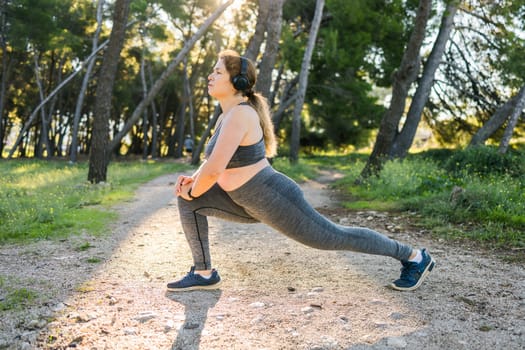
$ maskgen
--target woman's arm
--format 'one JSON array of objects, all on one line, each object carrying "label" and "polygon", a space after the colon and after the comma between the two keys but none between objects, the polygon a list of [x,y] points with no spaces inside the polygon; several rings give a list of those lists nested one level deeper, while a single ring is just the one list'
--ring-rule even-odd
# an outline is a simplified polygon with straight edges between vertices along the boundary
[{"label": "woman's arm", "polygon": [[197,197],[209,190],[217,181],[220,176],[226,169],[227,165],[240,144],[250,133],[258,123],[258,117],[253,108],[246,106],[237,106],[226,116],[222,122],[221,130],[214,148],[207,160],[200,168],[191,184],[183,185],[181,189],[183,198],[190,199],[190,197],[186,195],[190,188],[192,197]]}]

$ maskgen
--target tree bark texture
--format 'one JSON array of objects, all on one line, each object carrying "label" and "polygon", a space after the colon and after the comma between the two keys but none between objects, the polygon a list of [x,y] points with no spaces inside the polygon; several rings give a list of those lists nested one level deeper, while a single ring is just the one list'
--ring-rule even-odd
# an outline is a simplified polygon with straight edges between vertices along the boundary
[{"label": "tree bark texture", "polygon": [[372,175],[377,175],[381,170],[383,164],[390,152],[394,138],[397,132],[400,120],[405,108],[406,100],[410,86],[416,79],[419,71],[420,61],[419,53],[425,36],[426,25],[431,11],[431,0],[420,0],[415,22],[414,30],[409,40],[398,71],[394,75],[391,105],[381,120],[380,126],[373,150],[364,168],[361,173],[361,178],[366,178]]},{"label": "tree bark texture", "polygon": [[266,27],[271,5],[272,0],[259,0],[258,12],[257,19],[253,36],[250,39],[248,43],[247,48],[244,54],[245,57],[253,61],[256,61],[262,44],[264,41],[266,31]]},{"label": "tree bark texture", "polygon": [[419,82],[408,112],[406,120],[400,133],[395,135],[390,155],[394,158],[404,158],[407,154],[412,144],[426,104],[428,100],[434,80],[435,73],[439,66],[442,57],[445,51],[446,45],[450,37],[450,34],[454,27],[454,18],[460,2],[452,1],[448,3],[443,15],[440,29],[432,50],[425,65],[422,76]]},{"label": "tree bark texture", "polygon": [[111,112],[113,89],[119,60],[125,37],[126,29],[126,24],[129,12],[130,0],[116,0],[115,5],[113,19],[113,27],[110,36],[109,42],[103,60],[97,84],[94,111],[94,122],[92,134],[89,163],[88,181],[92,183],[98,183],[107,181],[107,169],[110,159],[111,150],[108,146],[109,142],[109,119]]},{"label": "tree bark texture", "polygon": [[507,152],[513,132],[517,124],[518,120],[522,114],[525,107],[525,86],[523,86],[517,96],[517,100],[516,105],[509,118],[508,123],[501,141],[498,151],[500,154],[504,154]]},{"label": "tree bark texture", "polygon": [[[77,161],[78,149],[78,133],[84,100],[95,62],[94,55],[87,65],[86,71],[84,76],[79,94],[77,100],[73,122],[73,129],[71,137],[72,137],[70,152],[70,160],[73,164]],[[92,52],[97,52],[99,38],[102,27],[102,11],[105,1],[106,0],[97,0],[97,10],[96,14],[97,22],[97,27],[92,39]]]},{"label": "tree bark texture", "polygon": [[293,114],[291,138],[290,145],[290,161],[295,164],[298,161],[300,144],[301,117],[308,81],[308,75],[312,56],[323,13],[324,5],[324,0],[316,0],[316,7],[313,21],[311,26],[307,46],[303,58],[300,74],[297,99],[295,101],[294,114]]},{"label": "tree bark texture", "polygon": [[[148,136],[149,124],[148,114],[148,110],[146,107],[143,112],[142,131],[142,156],[143,160],[146,160],[148,156],[148,152],[149,148],[148,141],[149,140]],[[142,89],[142,94],[143,100],[147,95],[148,88],[146,80],[146,52],[143,35],[141,38],[143,42],[143,46],[140,63],[140,73]]]},{"label": "tree bark texture", "polygon": [[6,15],[7,0],[0,0],[0,47],[1,63],[2,67],[1,71],[0,88],[0,158],[2,157],[4,146],[4,140],[6,133],[6,121],[4,117],[5,100],[7,95],[7,85],[9,77],[11,62],[10,56],[7,49],[7,39],[5,34],[7,30]]},{"label": "tree bark texture", "polygon": [[[45,110],[42,107],[41,112],[41,128],[40,137],[39,141],[35,150],[35,156],[38,158],[42,158],[44,155],[44,147],[46,151],[46,158],[49,158],[51,156],[51,152],[49,139],[48,124]],[[34,62],[35,78],[37,85],[41,102],[45,100],[43,84],[40,75],[40,68],[38,62],[38,55],[35,51]]]},{"label": "tree bark texture", "polygon": [[488,121],[484,123],[480,129],[476,133],[472,138],[469,144],[469,147],[483,145],[489,137],[491,137],[505,122],[509,117],[509,116],[515,108],[518,101],[518,94],[510,99],[505,103],[499,107]]},{"label": "tree bark texture", "polygon": [[256,85],[256,90],[260,92],[265,98],[270,98],[270,91],[272,83],[273,72],[279,48],[279,43],[281,35],[283,6],[284,0],[262,0],[259,2],[270,2],[269,14],[266,21],[266,40],[265,49],[259,67],[258,79]]}]

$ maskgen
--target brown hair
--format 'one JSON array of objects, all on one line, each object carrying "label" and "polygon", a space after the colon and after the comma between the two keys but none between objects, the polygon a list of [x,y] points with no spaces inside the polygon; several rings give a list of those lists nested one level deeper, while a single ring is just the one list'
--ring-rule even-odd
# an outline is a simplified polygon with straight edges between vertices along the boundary
[{"label": "brown hair", "polygon": [[[254,91],[253,88],[257,79],[257,73],[254,63],[249,59],[242,57],[247,61],[246,75],[250,84],[248,88],[240,93],[248,98],[248,103],[255,109],[259,116],[260,122],[263,132],[266,150],[266,156],[271,157],[275,156],[277,152],[277,144],[274,132],[274,128],[271,116],[269,105],[266,98],[259,93]],[[226,69],[232,78],[240,73],[241,69],[241,60],[239,59],[240,55],[235,51],[231,50],[226,50],[219,53],[219,59],[223,60]]]}]

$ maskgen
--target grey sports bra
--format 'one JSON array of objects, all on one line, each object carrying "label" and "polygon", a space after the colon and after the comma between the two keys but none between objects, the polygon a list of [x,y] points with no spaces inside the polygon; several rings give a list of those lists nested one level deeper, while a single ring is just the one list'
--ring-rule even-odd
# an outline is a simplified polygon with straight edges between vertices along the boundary
[{"label": "grey sports bra", "polygon": [[[266,155],[266,151],[265,147],[264,138],[261,138],[261,140],[254,144],[245,146],[239,145],[226,167],[227,169],[244,167],[256,163],[262,159],[264,159]],[[205,150],[205,158],[207,159],[211,154],[215,146],[222,124],[220,124],[217,128],[207,144]]]}]

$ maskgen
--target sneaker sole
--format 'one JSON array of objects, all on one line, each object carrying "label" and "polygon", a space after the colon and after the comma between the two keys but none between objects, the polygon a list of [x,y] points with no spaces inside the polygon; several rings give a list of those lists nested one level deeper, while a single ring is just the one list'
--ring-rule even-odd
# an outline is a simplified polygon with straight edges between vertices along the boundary
[{"label": "sneaker sole", "polygon": [[411,291],[416,289],[420,287],[420,286],[433,269],[435,265],[435,260],[431,258],[431,261],[423,272],[420,278],[417,283],[413,286],[409,287],[399,287],[392,283],[390,286],[392,289],[400,291]]},{"label": "sneaker sole", "polygon": [[221,281],[211,285],[202,285],[192,286],[184,288],[173,288],[167,287],[167,290],[173,292],[199,290],[212,290],[217,289],[220,287],[221,283]]}]

